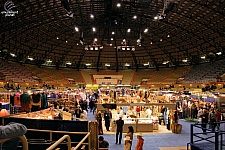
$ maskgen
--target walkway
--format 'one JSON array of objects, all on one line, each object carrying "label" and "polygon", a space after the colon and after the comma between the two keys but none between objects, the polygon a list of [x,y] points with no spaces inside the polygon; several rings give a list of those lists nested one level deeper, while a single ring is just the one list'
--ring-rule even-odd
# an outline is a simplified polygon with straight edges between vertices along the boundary
[{"label": "walkway", "polygon": [[[152,133],[143,133],[144,143],[144,150],[185,150],[185,148],[188,142],[190,142],[190,122],[187,122],[183,120],[179,120],[179,123],[182,124],[182,130],[181,134],[173,134],[171,130],[167,130],[166,127],[167,126],[163,126],[159,125],[159,131],[155,131]],[[123,150],[123,144],[119,145],[116,145],[115,142],[115,133],[113,132],[109,132],[105,131],[103,136],[105,140],[109,142],[109,150]],[[133,150],[135,149],[135,146],[137,139],[135,134],[134,137],[132,149]],[[93,120],[94,116],[93,114],[89,113],[88,114],[88,118],[86,119]],[[201,130],[200,129],[196,129],[195,132],[201,132]],[[169,149],[165,149],[165,147],[172,147]],[[174,148],[177,147],[176,149]]]}]

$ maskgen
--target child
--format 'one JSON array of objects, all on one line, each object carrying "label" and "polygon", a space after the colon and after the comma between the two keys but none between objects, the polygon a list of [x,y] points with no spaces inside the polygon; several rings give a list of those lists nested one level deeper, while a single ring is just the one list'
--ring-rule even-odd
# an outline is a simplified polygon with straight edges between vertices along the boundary
[{"label": "child", "polygon": [[130,150],[131,148],[131,141],[130,136],[126,136],[124,140],[125,141],[124,144],[124,150]]}]

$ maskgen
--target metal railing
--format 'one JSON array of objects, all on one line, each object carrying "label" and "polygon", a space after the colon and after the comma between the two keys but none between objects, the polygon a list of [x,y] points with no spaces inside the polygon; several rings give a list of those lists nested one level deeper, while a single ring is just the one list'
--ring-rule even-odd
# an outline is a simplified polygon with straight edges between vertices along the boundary
[{"label": "metal railing", "polygon": [[71,140],[69,135],[65,135],[62,137],[53,144],[48,148],[45,150],[53,150],[55,148],[62,142],[66,139],[67,139],[67,144],[68,150],[71,150]]},{"label": "metal railing", "polygon": [[[88,140],[88,143],[84,143],[85,140],[89,137],[90,133],[91,132],[75,132],[61,131],[45,130],[32,129],[28,129],[28,131],[35,132],[49,132],[50,136],[49,137],[50,139],[48,140],[52,141],[53,137],[53,133],[66,134],[58,140],[52,145],[47,149],[45,150],[51,150],[53,149],[66,139],[67,139],[68,150],[77,150],[83,143],[83,145],[87,145],[89,149],[90,142],[89,144],[90,140]],[[75,148],[71,148],[71,140],[69,134],[86,134],[86,135],[78,144]]]},{"label": "metal railing", "polygon": [[[48,148],[45,150],[53,150],[55,148],[62,142],[66,139],[67,139],[67,142],[68,150],[76,150],[83,144],[85,140],[89,137],[90,133],[88,133],[78,144],[76,147],[71,149],[71,140],[69,135],[65,135],[61,138],[58,140]],[[84,149],[83,147],[82,149]]]},{"label": "metal railing", "polygon": [[[225,135],[225,121],[220,121],[222,122],[216,122],[217,126],[218,124],[220,128],[220,130],[214,130],[207,128],[202,127],[203,124],[205,124],[207,127],[207,124],[205,123],[192,124],[191,123],[190,134],[190,143],[187,143],[187,150],[188,150],[189,146],[194,147],[199,146],[212,144],[209,146],[214,146],[214,150],[220,150],[224,149],[225,145],[223,142]],[[203,132],[194,133],[194,128],[203,129],[206,131],[205,133]],[[212,125],[212,123],[208,123],[208,125],[211,125]]]}]

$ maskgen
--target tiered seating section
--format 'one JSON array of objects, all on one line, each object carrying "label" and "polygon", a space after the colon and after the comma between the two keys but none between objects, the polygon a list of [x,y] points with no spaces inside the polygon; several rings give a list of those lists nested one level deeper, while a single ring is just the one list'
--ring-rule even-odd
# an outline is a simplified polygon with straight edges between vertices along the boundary
[{"label": "tiered seating section", "polygon": [[224,60],[220,60],[213,63],[211,63],[201,64],[196,66],[191,70],[183,77],[185,79],[181,82],[184,83],[204,83],[212,81],[215,81],[217,77],[220,77],[225,71],[225,62]]},{"label": "tiered seating section", "polygon": [[85,70],[81,70],[81,73],[87,85],[88,84],[95,84],[95,82],[93,78],[93,75],[98,73],[97,72],[97,71],[93,69],[83,69]]},{"label": "tiered seating section", "polygon": [[27,69],[28,68],[35,74],[40,78],[41,78],[43,82],[50,84],[50,83],[53,84],[83,84],[82,77],[80,75],[79,71],[74,70],[76,69],[66,68],[60,68],[58,71],[56,68],[52,67],[40,67],[33,65],[27,65]]},{"label": "tiered seating section", "polygon": [[[147,85],[152,84],[174,84],[176,80],[180,83],[205,83],[213,81],[224,81],[225,77],[225,60],[220,60],[213,63],[208,63],[200,64],[192,68],[190,66],[186,66],[180,67],[176,69],[170,68],[161,68],[157,71],[153,69],[149,69],[139,70],[136,72],[133,70],[121,70],[117,72],[113,70],[102,70],[98,72],[93,69],[86,69],[79,71],[74,70],[76,69],[66,68],[61,68],[57,71],[55,67],[46,67],[42,66],[40,67],[33,65],[25,65],[26,67],[23,66],[18,63],[7,61],[0,60],[0,72],[1,78],[9,81],[10,80],[14,82],[23,83],[37,83],[42,82],[48,84],[97,84],[92,75],[123,75],[122,84],[127,85],[131,84],[132,85],[138,85],[143,84]],[[184,79],[181,81],[177,79]]]},{"label": "tiered seating section", "polygon": [[165,79],[164,77],[164,80],[160,83],[163,84],[170,84],[174,83],[177,79],[183,76],[190,70],[190,66],[182,66],[184,67],[180,67],[171,71],[167,76]]},{"label": "tiered seating section", "polygon": [[[133,85],[144,84],[174,84],[176,80],[182,76],[188,71],[190,67],[189,67],[186,66],[175,69],[171,68],[161,68],[161,69],[157,71],[153,70],[139,70],[137,73],[136,71],[136,76],[134,80]],[[142,82],[143,80],[147,80],[147,82]]]},{"label": "tiered seating section", "polygon": [[118,75],[119,74],[123,75],[122,83],[120,84],[129,85],[131,84],[131,80],[132,80],[134,74],[134,70],[123,70],[119,71]]},{"label": "tiered seating section", "polygon": [[56,83],[52,77],[45,72],[44,73],[43,69],[38,67],[39,66],[31,65],[26,65],[27,68],[31,71],[42,80],[43,83],[50,84],[56,84]]},{"label": "tiered seating section", "polygon": [[59,74],[60,72],[61,74],[67,82],[72,83],[81,84],[85,83],[84,82],[82,79],[80,72],[74,69],[66,68],[60,68],[62,69],[58,70]]},{"label": "tiered seating section", "polygon": [[136,76],[132,84],[135,85],[140,85],[143,78],[144,79],[150,79],[154,74],[154,70],[138,70],[140,71],[136,72]]},{"label": "tiered seating section", "polygon": [[3,76],[4,75],[5,80],[20,83],[24,82],[29,83],[37,83],[39,82],[35,75],[25,67],[21,65],[18,63],[13,62],[9,61],[6,61],[0,60],[0,72]]}]

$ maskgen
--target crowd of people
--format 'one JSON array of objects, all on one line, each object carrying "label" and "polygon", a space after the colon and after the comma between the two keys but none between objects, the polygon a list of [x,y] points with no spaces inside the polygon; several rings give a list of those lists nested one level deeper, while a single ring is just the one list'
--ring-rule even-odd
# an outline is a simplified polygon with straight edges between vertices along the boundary
[{"label": "crowd of people", "polygon": [[208,128],[212,129],[212,131],[219,130],[220,128],[220,122],[222,119],[222,114],[220,110],[219,109],[211,108],[209,110],[206,108],[201,107],[198,111],[198,122],[196,123],[201,123],[202,130],[204,134],[207,134],[207,128]]}]

